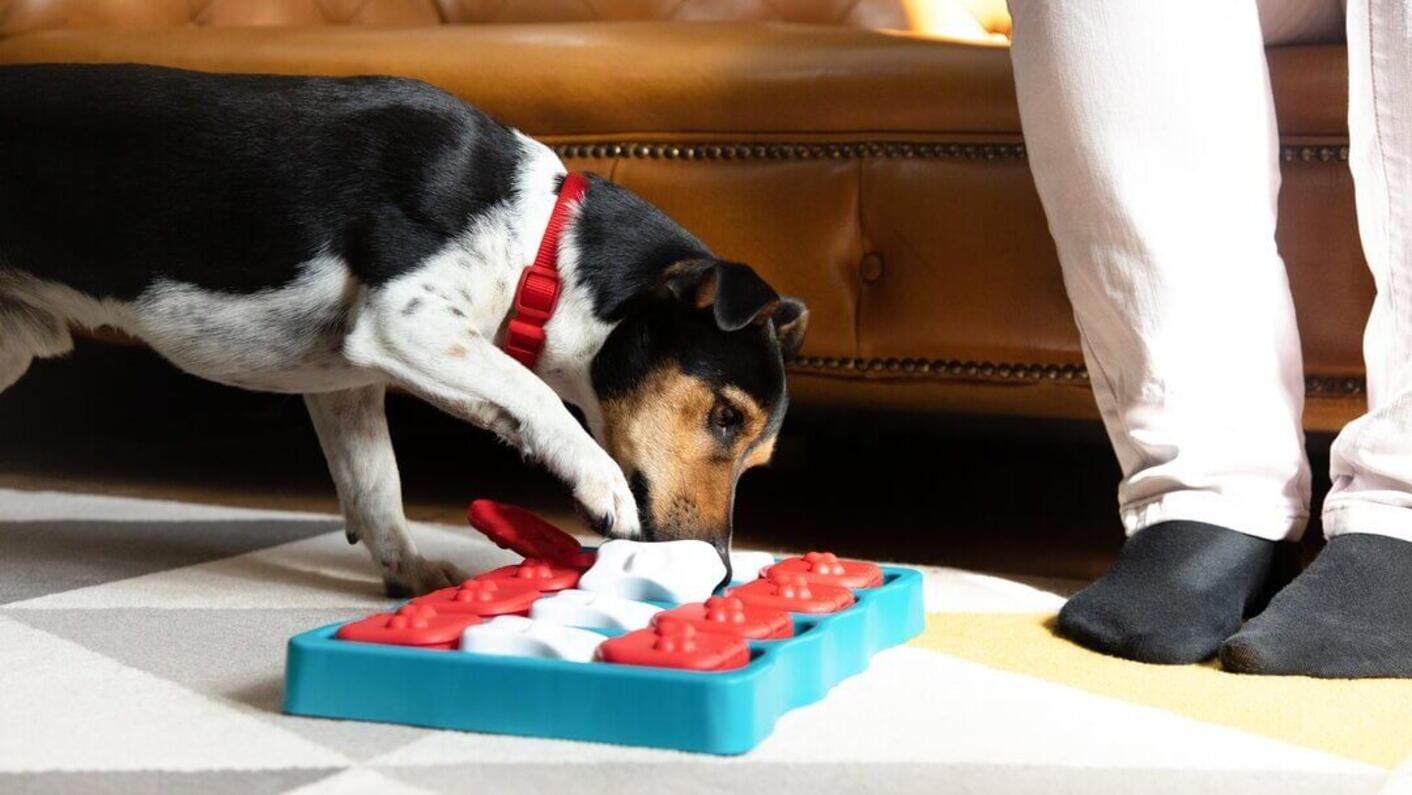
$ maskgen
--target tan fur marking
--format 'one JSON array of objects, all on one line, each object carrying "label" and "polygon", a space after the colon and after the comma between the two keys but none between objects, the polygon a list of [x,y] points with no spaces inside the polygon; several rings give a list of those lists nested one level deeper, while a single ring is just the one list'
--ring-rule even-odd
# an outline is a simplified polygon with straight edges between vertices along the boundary
[{"label": "tan fur marking", "polygon": [[752,450],[743,463],[742,467],[742,471],[765,465],[771,460],[777,439],[777,436],[773,436],[768,439]]},{"label": "tan fur marking", "polygon": [[718,287],[718,277],[716,272],[713,268],[703,280],[697,290],[695,298],[695,304],[698,309],[703,309],[713,304],[716,298],[716,294]]},{"label": "tan fur marking", "polygon": [[467,355],[468,351],[464,346],[457,345],[452,347],[447,351],[447,355],[454,357],[463,357]]},{"label": "tan fur marking", "polygon": [[652,372],[631,395],[604,403],[609,452],[629,474],[641,472],[650,484],[652,520],[660,539],[704,537],[728,527],[731,495],[740,470],[767,461],[774,446],[773,438],[752,450],[748,461],[741,462],[742,455],[757,441],[768,420],[766,412],[742,390],[730,386],[722,390],[723,397],[743,413],[743,426],[731,449],[723,451],[706,424],[716,398],[707,384],[682,372],[675,364]]}]

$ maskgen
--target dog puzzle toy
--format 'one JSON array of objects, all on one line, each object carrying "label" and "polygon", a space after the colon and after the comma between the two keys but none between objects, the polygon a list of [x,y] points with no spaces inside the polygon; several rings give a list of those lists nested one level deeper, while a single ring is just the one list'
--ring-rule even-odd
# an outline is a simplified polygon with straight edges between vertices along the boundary
[{"label": "dog puzzle toy", "polygon": [[521,508],[477,500],[467,513],[470,523],[497,543],[527,559],[415,599],[395,611],[305,632],[288,641],[284,710],[292,714],[661,747],[721,754],[743,753],[758,744],[787,710],[822,699],[834,684],[865,669],[872,654],[917,636],[923,627],[922,579],[915,570],[842,560],[821,551],[779,561],[737,554],[731,558],[732,582],[722,587],[726,569],[713,545],[698,541],[646,542],[611,540],[595,551],[583,549],[573,537]]}]

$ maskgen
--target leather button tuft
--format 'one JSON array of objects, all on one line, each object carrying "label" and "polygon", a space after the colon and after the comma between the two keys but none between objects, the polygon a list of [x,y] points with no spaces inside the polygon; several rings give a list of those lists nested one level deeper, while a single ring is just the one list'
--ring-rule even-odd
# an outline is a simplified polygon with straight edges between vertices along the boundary
[{"label": "leather button tuft", "polygon": [[861,277],[864,281],[870,282],[874,282],[881,278],[883,274],[883,263],[882,258],[879,254],[873,253],[865,254],[860,262],[859,269]]}]

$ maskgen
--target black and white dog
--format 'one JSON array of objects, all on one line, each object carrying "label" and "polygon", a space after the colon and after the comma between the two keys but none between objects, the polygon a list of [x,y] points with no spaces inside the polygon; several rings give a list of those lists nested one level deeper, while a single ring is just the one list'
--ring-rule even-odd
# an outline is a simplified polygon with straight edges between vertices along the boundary
[{"label": "black and white dog", "polygon": [[[391,593],[419,593],[459,581],[464,575],[449,563],[422,559],[407,531],[397,467],[382,409],[386,385],[394,384],[500,436],[565,480],[599,531],[618,537],[699,538],[728,549],[736,480],[744,469],[768,461],[787,405],[783,358],[799,350],[809,315],[801,301],[781,297],[746,265],[723,261],[660,211],[613,183],[591,177],[585,197],[569,210],[557,253],[563,291],[545,329],[548,339],[533,372],[500,349],[522,271],[536,254],[567,171],[550,149],[435,88],[414,81],[379,77],[346,79],[213,75],[142,66],[41,65],[0,68],[0,391],[17,382],[34,357],[58,356],[72,349],[71,327],[111,326],[133,335],[191,374],[245,389],[304,394],[342,503],[350,541],[366,543]],[[566,401],[582,410],[588,430],[565,408]]]}]

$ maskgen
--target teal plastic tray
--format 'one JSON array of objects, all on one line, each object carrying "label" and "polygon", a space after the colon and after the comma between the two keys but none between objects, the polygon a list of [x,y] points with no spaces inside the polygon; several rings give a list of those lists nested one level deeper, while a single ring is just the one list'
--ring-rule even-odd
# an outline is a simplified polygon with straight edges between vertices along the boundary
[{"label": "teal plastic tray", "polygon": [[745,667],[725,672],[696,672],[623,665],[498,656],[339,641],[334,638],[338,623],[293,636],[287,646],[285,712],[298,715],[383,722],[490,733],[560,738],[726,754],[744,754],[768,736],[778,718],[790,709],[821,700],[838,681],[864,670],[873,654],[918,636],[924,625],[922,577],[915,569],[885,566],[883,585],[856,591],[857,603],[844,612],[822,616],[794,615],[795,637],[751,643],[751,661]]}]

